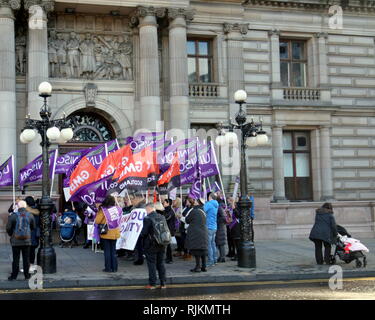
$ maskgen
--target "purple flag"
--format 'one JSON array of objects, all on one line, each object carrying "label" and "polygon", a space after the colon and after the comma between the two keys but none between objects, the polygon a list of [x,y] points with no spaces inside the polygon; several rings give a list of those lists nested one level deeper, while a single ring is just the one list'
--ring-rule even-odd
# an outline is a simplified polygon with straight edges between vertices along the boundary
[{"label": "purple flag", "polygon": [[108,208],[102,207],[102,209],[106,219],[108,227],[108,229],[115,229],[119,227],[119,222],[122,215],[122,208],[121,208],[117,206],[115,206]]},{"label": "purple flag", "polygon": [[201,141],[197,138],[197,143],[198,161],[201,172],[202,178],[205,178],[219,174],[219,171],[215,153],[212,143],[207,143],[205,140]]},{"label": "purple flag", "polygon": [[[42,155],[40,155],[22,169],[20,170],[19,179],[19,184],[21,189],[23,189],[23,186],[27,183],[29,183],[37,181],[42,179],[43,167],[43,162]],[[52,178],[53,170],[52,171],[57,154],[56,150],[51,150],[49,153],[49,160],[50,178]]]},{"label": "purple flag", "polygon": [[165,143],[165,133],[163,132],[147,132],[143,133],[139,133],[133,137],[129,137],[125,139],[125,144],[129,144],[131,149],[132,149],[133,153],[136,153],[142,150],[147,147],[151,146],[151,150],[154,151],[159,151],[163,150]]},{"label": "purple flag", "polygon": [[212,192],[222,191],[221,190],[221,189],[216,180],[212,186],[207,189],[207,193]]},{"label": "purple flag", "polygon": [[166,147],[164,151],[164,155],[160,155],[158,162],[161,163],[161,172],[165,172],[168,168],[173,159],[175,151],[178,155],[180,164],[180,186],[183,185],[192,183],[196,180],[198,173],[197,143],[197,141],[194,137],[190,139],[184,139],[177,142]]},{"label": "purple flag", "polygon": [[10,158],[3,163],[0,167],[0,187],[8,186],[12,186],[13,184],[13,160],[12,162],[13,156],[10,157]]},{"label": "purple flag", "polygon": [[116,139],[103,144],[99,145],[95,147],[91,148],[74,151],[72,153],[76,152],[76,153],[82,152],[81,157],[77,159],[72,166],[69,167],[65,173],[66,176],[63,182],[63,187],[65,188],[69,187],[70,183],[70,177],[72,173],[75,169],[81,159],[82,159],[85,155],[97,170],[105,158],[109,153],[116,151],[119,147]]},{"label": "purple flag", "polygon": [[77,201],[85,203],[92,208],[95,208],[95,203],[102,203],[106,197],[109,189],[112,187],[112,174],[99,180],[83,186],[76,191],[71,197],[68,201]]},{"label": "purple flag", "polygon": [[59,156],[56,161],[56,165],[55,172],[57,174],[65,174],[67,175],[70,171],[71,167],[75,167],[75,165],[92,149],[88,148],[86,149],[75,150],[63,155]]}]

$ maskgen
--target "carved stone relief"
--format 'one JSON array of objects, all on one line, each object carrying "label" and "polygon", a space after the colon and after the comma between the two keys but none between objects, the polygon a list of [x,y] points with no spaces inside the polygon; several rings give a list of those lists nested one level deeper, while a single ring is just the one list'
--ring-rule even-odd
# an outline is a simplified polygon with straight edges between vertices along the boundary
[{"label": "carved stone relief", "polygon": [[94,79],[121,80],[133,80],[133,47],[127,18],[115,18],[107,16],[73,16],[57,14],[54,19],[50,24],[49,41],[49,49],[50,77],[65,78],[74,78],[94,80]]}]

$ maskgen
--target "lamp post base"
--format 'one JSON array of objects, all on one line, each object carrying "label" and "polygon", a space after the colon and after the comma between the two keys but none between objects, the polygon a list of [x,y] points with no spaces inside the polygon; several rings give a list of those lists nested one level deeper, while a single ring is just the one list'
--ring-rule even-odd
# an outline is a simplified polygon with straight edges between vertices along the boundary
[{"label": "lamp post base", "polygon": [[55,250],[51,247],[47,247],[45,248],[40,248],[37,255],[37,264],[41,267],[44,274],[51,274],[56,273],[56,257]]},{"label": "lamp post base", "polygon": [[239,246],[238,259],[238,267],[247,268],[256,268],[256,252],[254,244],[254,242],[250,241],[241,241]]}]

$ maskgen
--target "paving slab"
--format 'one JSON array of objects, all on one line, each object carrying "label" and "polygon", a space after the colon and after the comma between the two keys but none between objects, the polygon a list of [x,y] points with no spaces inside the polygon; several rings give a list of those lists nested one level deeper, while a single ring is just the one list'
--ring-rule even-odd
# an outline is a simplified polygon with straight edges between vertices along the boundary
[{"label": "paving slab", "polygon": [[[219,263],[212,267],[208,268],[208,272],[191,274],[190,270],[194,265],[194,261],[184,261],[179,258],[174,258],[173,264],[166,264],[167,278],[167,284],[215,283],[236,282],[297,280],[312,279],[328,279],[333,275],[329,273],[329,265],[316,265],[314,255],[314,244],[308,240],[271,240],[255,242],[256,252],[256,269],[239,268],[236,262],[228,260],[224,263]],[[104,263],[104,257],[102,252],[96,253],[90,249],[83,249],[82,247],[62,248],[55,246],[57,261],[57,273],[43,275],[43,288],[60,288],[85,287],[146,285],[148,281],[148,275],[146,263],[140,266],[135,266],[132,261],[128,261],[122,257],[118,258],[119,266],[117,273],[103,273]],[[7,279],[10,274],[12,257],[10,245],[0,245],[0,289],[5,290],[29,288],[28,282],[23,279],[23,274],[19,274],[17,281],[8,281]],[[360,239],[369,248],[370,252],[366,254],[368,263],[367,268],[356,268],[354,262],[348,264],[338,260],[337,265],[342,266],[344,278],[361,277],[375,277],[375,239]]]}]

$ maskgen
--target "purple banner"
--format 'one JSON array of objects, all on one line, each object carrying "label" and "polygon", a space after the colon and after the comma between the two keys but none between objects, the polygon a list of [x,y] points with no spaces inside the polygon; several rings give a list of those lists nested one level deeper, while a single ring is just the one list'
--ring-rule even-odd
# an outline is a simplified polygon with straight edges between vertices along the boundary
[{"label": "purple banner", "polygon": [[122,208],[121,208],[117,206],[115,206],[108,208],[102,207],[102,209],[106,219],[108,227],[108,229],[115,229],[119,227],[120,217],[121,219],[122,213]]},{"label": "purple banner", "polygon": [[57,174],[65,174],[70,176],[69,172],[71,173],[72,171],[70,172],[71,167],[75,167],[75,165],[92,149],[89,148],[85,149],[75,150],[63,155],[59,156],[56,161],[56,165],[55,172]]},{"label": "purple banner", "polygon": [[[21,190],[25,184],[28,183],[34,182],[42,179],[43,168],[43,164],[42,155],[40,155],[22,169],[20,170],[19,179],[19,183]],[[52,170],[54,165],[55,159],[57,153],[56,150],[53,150],[49,152],[49,160],[50,178],[52,178],[53,170]]]},{"label": "purple banner", "polygon": [[97,170],[105,158],[108,154],[117,150],[119,146],[116,139],[103,144],[102,144],[92,148],[73,151],[72,153],[76,152],[76,153],[80,152],[84,153],[73,165],[69,167],[65,173],[66,176],[63,182],[63,188],[69,187],[70,183],[70,176],[75,169],[81,159],[82,159],[85,155]]},{"label": "purple banner", "polygon": [[0,187],[8,186],[12,186],[13,184],[13,160],[12,162],[13,156],[10,157],[10,158],[3,163],[0,167]]},{"label": "purple banner", "polygon": [[131,149],[132,149],[133,153],[136,153],[142,150],[147,147],[151,146],[151,150],[154,151],[162,151],[165,145],[165,133],[163,132],[146,132],[144,133],[140,133],[136,135],[133,137],[129,137],[125,139],[125,145],[129,144]]},{"label": "purple banner", "polygon": [[68,201],[77,201],[85,203],[92,208],[95,208],[95,203],[102,203],[106,197],[109,189],[111,187],[112,179],[113,175],[106,177],[99,180],[83,186],[76,191]]},{"label": "purple banner", "polygon": [[180,185],[183,185],[192,183],[196,180],[198,173],[197,143],[197,141],[194,137],[190,139],[184,139],[177,142],[168,146],[164,151],[164,155],[160,155],[158,160],[161,164],[160,168],[161,172],[165,172],[168,168],[173,159],[175,151],[178,155],[180,164]]},{"label": "purple banner", "polygon": [[219,173],[218,166],[216,158],[215,151],[212,145],[212,143],[207,143],[205,140],[201,141],[197,139],[197,145],[198,159],[199,167],[201,171],[201,174],[203,179],[211,176],[218,175]]}]

